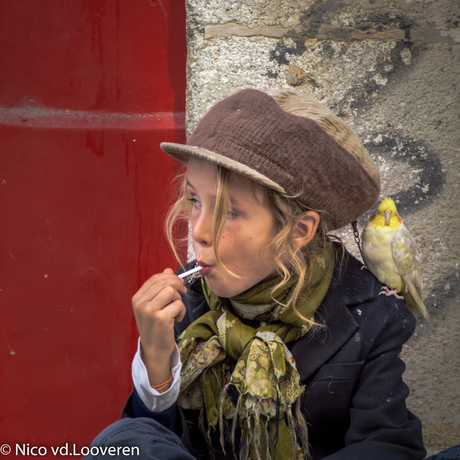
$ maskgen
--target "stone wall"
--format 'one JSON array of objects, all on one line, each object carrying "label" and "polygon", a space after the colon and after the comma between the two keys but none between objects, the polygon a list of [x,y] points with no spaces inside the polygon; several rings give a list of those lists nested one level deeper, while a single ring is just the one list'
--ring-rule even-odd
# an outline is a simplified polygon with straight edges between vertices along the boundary
[{"label": "stone wall", "polygon": [[[423,258],[424,299],[430,313],[430,321],[418,318],[417,331],[402,353],[408,367],[404,378],[412,390],[407,404],[423,421],[425,443],[430,451],[460,442],[460,309],[459,301],[460,157],[460,8],[457,0],[187,0],[188,64],[187,124],[190,133],[210,106],[227,95],[244,88],[293,88],[314,96],[335,111],[359,134],[380,169],[382,177],[382,196],[391,195],[396,201],[401,215],[416,241]],[[350,250],[359,255],[350,228],[340,232]],[[368,213],[358,221],[361,230],[368,219]]]}]

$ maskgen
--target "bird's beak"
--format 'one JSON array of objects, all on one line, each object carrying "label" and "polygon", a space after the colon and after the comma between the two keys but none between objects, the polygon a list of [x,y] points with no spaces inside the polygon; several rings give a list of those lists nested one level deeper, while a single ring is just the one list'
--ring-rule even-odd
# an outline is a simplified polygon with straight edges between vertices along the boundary
[{"label": "bird's beak", "polygon": [[392,213],[391,211],[384,211],[384,213],[385,225],[389,225]]}]

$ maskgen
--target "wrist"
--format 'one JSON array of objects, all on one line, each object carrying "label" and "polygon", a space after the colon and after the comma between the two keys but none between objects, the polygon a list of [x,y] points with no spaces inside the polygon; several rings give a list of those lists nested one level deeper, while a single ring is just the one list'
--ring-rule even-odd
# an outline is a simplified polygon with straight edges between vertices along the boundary
[{"label": "wrist", "polygon": [[152,385],[151,383],[151,387],[161,394],[170,388],[173,377],[172,375],[172,371],[170,369],[170,374],[168,380],[167,379],[164,383],[157,385]]},{"label": "wrist", "polygon": [[147,371],[148,376],[149,380],[149,384],[153,387],[158,385],[162,385],[167,382],[171,374],[171,354],[156,354],[153,356],[147,356],[141,346],[141,359]]}]

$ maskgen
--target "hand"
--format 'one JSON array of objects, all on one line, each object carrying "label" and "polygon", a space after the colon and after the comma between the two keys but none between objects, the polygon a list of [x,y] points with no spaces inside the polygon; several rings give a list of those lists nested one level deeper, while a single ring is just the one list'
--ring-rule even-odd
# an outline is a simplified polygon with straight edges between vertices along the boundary
[{"label": "hand", "polygon": [[151,385],[158,385],[167,381],[170,375],[170,358],[175,346],[174,323],[182,320],[185,314],[185,307],[181,300],[180,294],[185,294],[186,290],[183,280],[177,277],[171,269],[165,269],[163,273],[155,275],[148,279],[133,297],[132,301],[134,313],[141,341],[141,357],[146,367]]}]

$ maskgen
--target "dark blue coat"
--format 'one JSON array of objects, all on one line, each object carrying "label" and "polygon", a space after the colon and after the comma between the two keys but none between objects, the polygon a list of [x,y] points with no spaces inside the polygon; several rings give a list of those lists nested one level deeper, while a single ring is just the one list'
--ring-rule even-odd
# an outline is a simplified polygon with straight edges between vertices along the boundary
[{"label": "dark blue coat", "polygon": [[[309,442],[313,459],[344,460],[370,459],[377,460],[410,460],[423,459],[425,455],[422,438],[420,421],[406,408],[405,399],[410,392],[401,377],[406,367],[399,357],[403,344],[411,337],[415,328],[415,318],[403,302],[393,297],[380,296],[381,285],[368,270],[361,270],[362,264],[351,256],[347,256],[343,264],[335,270],[334,278],[326,296],[317,312],[316,319],[326,326],[312,331],[297,341],[288,344],[294,358],[303,383],[306,387],[302,400],[302,410],[308,425]],[[188,310],[186,316],[177,328],[178,334],[197,318],[210,310],[201,292],[201,283],[194,283],[189,290],[191,295],[182,298]],[[193,432],[191,436],[179,411],[176,431],[187,445],[191,438],[195,444],[200,434]],[[177,408],[173,407],[167,414],[150,414],[154,418],[169,418]],[[128,401],[125,414],[133,416],[133,406],[139,406],[138,401],[133,405]],[[134,409],[141,416],[149,415]],[[234,458],[221,456],[215,458]]]}]

